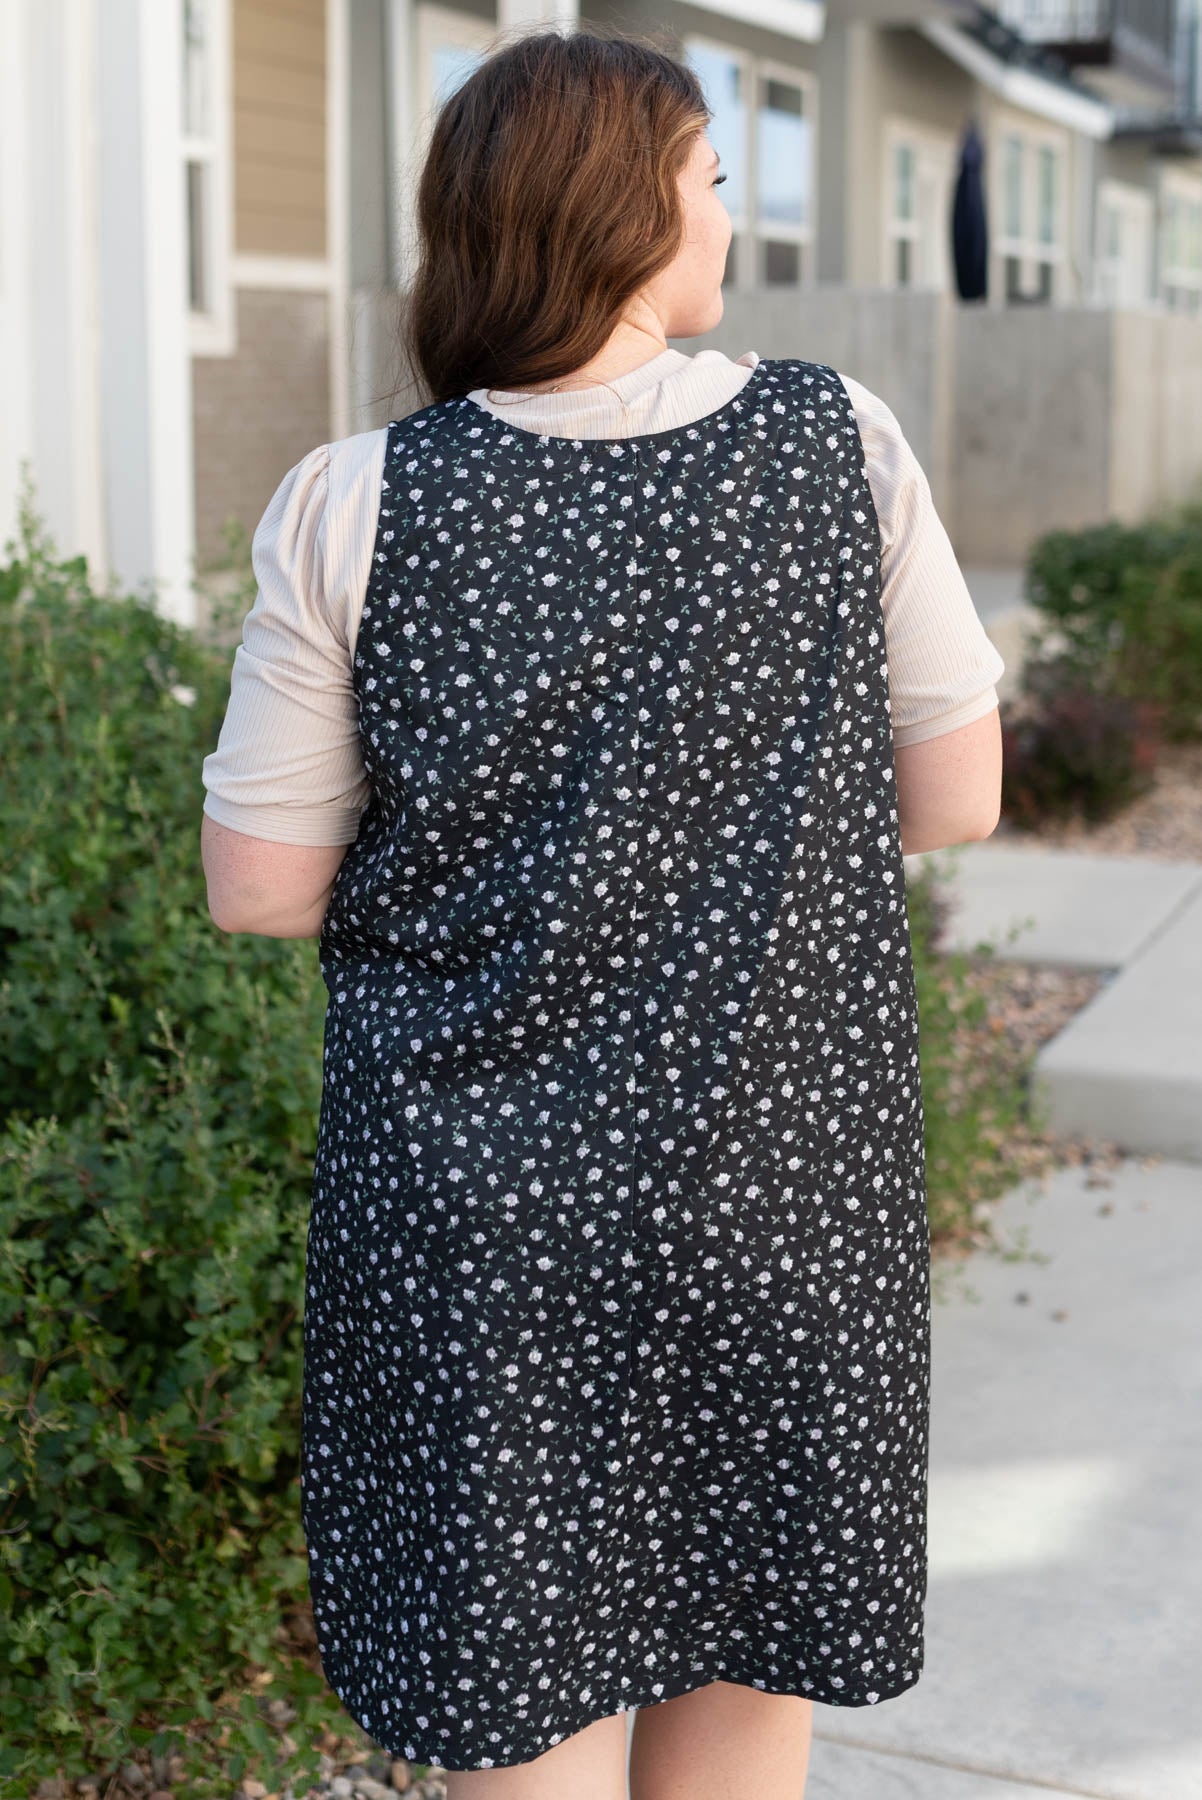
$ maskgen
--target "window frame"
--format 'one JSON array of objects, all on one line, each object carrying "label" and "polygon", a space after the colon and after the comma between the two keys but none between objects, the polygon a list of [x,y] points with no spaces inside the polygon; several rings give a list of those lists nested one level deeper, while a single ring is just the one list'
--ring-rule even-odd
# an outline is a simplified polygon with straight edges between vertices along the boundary
[{"label": "window frame", "polygon": [[483,58],[494,42],[496,28],[488,20],[441,4],[439,0],[414,0],[413,10],[415,62],[413,73],[415,107],[419,134],[418,155],[424,157],[440,96],[434,85],[431,52],[437,39],[443,38],[465,50],[477,51]]},{"label": "window frame", "polygon": [[[1069,140],[1066,132],[1014,117],[999,119],[993,141],[994,149],[990,202],[992,216],[999,222],[990,250],[1002,269],[1001,305],[1056,304],[1062,300],[1064,272],[1068,262]],[[1040,184],[1041,152],[1051,151],[1056,172],[1052,240],[1039,237],[1041,206]],[[1011,140],[1020,144],[1020,229],[1016,234],[1008,230],[1008,148]],[[1019,263],[1019,280],[1026,292],[1010,294],[1007,273],[1011,260]],[[1031,277],[1042,280],[1042,270],[1047,269],[1048,293],[1041,295],[1029,292]]]},{"label": "window frame", "polygon": [[[1152,194],[1134,184],[1108,178],[1100,182],[1098,188],[1094,263],[1096,304],[1108,308],[1151,308],[1155,302],[1153,275],[1154,211]],[[1142,269],[1140,273],[1141,292],[1138,298],[1124,298],[1118,273],[1131,267],[1130,259],[1121,243],[1118,258],[1111,257],[1106,246],[1105,227],[1109,217],[1115,217],[1137,228],[1143,237]]]},{"label": "window frame", "polygon": [[[886,197],[881,220],[881,259],[882,285],[895,292],[946,292],[952,287],[951,225],[950,210],[955,187],[956,147],[952,135],[934,131],[898,114],[884,118],[882,137],[882,192]],[[897,280],[897,246],[904,241],[916,246],[923,243],[922,216],[917,209],[912,219],[902,219],[896,211],[896,152],[904,146],[914,153],[915,194],[923,164],[937,177],[946,207],[944,219],[945,240],[932,248],[937,261],[938,279],[919,286],[912,280],[904,284]]]},{"label": "window frame", "polygon": [[[743,89],[747,96],[743,151],[747,180],[747,210],[737,213],[730,209],[732,228],[731,252],[733,277],[725,286],[725,292],[801,293],[817,286],[816,260],[819,197],[818,160],[820,139],[819,84],[816,72],[773,56],[759,55],[704,32],[684,32],[681,46],[686,56],[694,48],[725,58],[739,67]],[[761,219],[758,144],[759,90],[761,80],[776,81],[802,90],[802,117],[809,124],[811,141],[810,190],[807,195],[808,223],[798,226]],[[797,243],[802,274],[797,283],[767,283],[762,277],[762,247],[766,241]]]},{"label": "window frame", "polygon": [[[210,116],[208,133],[200,135],[188,131],[184,94],[184,58],[180,70],[180,137],[186,243],[185,302],[188,309],[190,351],[195,356],[230,356],[236,349],[233,297],[233,243],[232,168],[233,164],[231,0],[203,0],[212,32],[207,49]],[[194,165],[203,171],[205,201],[202,220],[202,249],[210,304],[200,311],[191,304],[191,214],[187,190],[190,170]],[[186,43],[186,8],[195,0],[178,0],[181,11],[181,49]]]},{"label": "window frame", "polygon": [[[1202,181],[1187,175],[1182,171],[1165,169],[1160,172],[1156,209],[1156,300],[1164,311],[1196,317],[1202,309]],[[1199,243],[1199,261],[1195,267],[1185,263],[1169,264],[1165,256],[1169,237],[1168,216],[1170,204],[1179,204],[1198,213],[1196,227]],[[1189,304],[1183,306],[1169,293],[1169,289],[1194,296]]]}]

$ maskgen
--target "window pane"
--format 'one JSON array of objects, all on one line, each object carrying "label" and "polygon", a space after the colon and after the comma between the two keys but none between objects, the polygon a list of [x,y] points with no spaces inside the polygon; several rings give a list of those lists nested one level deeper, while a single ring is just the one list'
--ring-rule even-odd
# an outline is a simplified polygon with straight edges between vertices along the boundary
[{"label": "window pane", "polygon": [[762,279],[766,285],[777,285],[798,286],[801,280],[801,246],[796,242],[763,240],[761,255]]},{"label": "window pane", "polygon": [[210,67],[211,23],[207,0],[183,0],[183,124],[185,135],[192,137],[206,137],[211,131]]},{"label": "window pane", "polygon": [[433,96],[436,104],[450,97],[463,83],[481,60],[480,52],[459,44],[443,43],[435,46],[432,53],[432,78]]},{"label": "window pane", "polygon": [[895,215],[900,220],[911,220],[914,216],[914,194],[913,190],[915,153],[912,145],[900,144],[895,147],[894,161],[895,183]]},{"label": "window pane", "polygon": [[896,261],[895,271],[897,286],[908,287],[912,284],[912,246],[909,240],[900,238],[895,241]]},{"label": "window pane", "polygon": [[757,165],[759,182],[758,215],[761,221],[803,226],[809,221],[812,178],[811,161],[811,122],[804,116],[802,88],[797,84],[761,76],[759,83],[757,117]]},{"label": "window pane", "polygon": [[687,59],[700,80],[712,117],[706,134],[719,155],[727,180],[719,191],[729,213],[736,218],[746,215],[748,202],[746,155],[747,129],[747,110],[742,68],[736,59],[716,49],[694,45],[687,48]]},{"label": "window pane", "polygon": [[1055,152],[1048,146],[1039,146],[1040,196],[1039,240],[1044,243],[1053,243],[1055,239],[1055,181],[1056,171]]},{"label": "window pane", "polygon": [[1022,160],[1022,141],[1012,134],[1005,139],[1004,179],[1005,183],[1005,235],[1015,238],[1022,237]]},{"label": "window pane", "polygon": [[208,275],[206,249],[206,170],[203,164],[190,160],[186,165],[186,194],[189,304],[192,311],[203,312],[209,309]]}]

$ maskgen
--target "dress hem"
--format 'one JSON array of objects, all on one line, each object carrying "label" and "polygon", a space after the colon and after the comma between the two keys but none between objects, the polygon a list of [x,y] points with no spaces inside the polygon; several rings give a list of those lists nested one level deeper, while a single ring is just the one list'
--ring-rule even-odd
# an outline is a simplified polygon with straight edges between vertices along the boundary
[{"label": "dress hem", "polygon": [[408,1746],[378,1736],[331,1681],[330,1686],[351,1715],[382,1753],[442,1772],[463,1773],[526,1765],[601,1719],[646,1709],[701,1689],[720,1680],[772,1695],[808,1699],[818,1704],[848,1709],[874,1706],[905,1693],[915,1686],[923,1673],[921,1667],[886,1688],[876,1690],[876,1701],[865,1700],[862,1689],[855,1698],[832,1691],[803,1693],[796,1686],[772,1685],[770,1680],[737,1679],[722,1665],[712,1672],[697,1668],[680,1677],[679,1682],[662,1684],[663,1691],[638,1699],[626,1699],[618,1705],[582,1708],[566,1728],[541,1735],[539,1743],[523,1752],[519,1743],[516,1758],[511,1747],[508,1761],[475,1762],[469,1765],[458,1761],[447,1763],[435,1754],[423,1754]]}]

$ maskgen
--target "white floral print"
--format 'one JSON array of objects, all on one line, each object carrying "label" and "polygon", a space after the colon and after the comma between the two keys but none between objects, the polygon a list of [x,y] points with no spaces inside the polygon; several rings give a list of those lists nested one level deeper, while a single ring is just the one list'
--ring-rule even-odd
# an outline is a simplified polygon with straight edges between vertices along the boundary
[{"label": "white floral print", "polygon": [[930,1315],[922,1099],[880,600],[880,542],[854,410],[835,370],[797,359],[763,359],[734,400],[689,425],[626,439],[564,439],[511,426],[462,397],[430,405],[390,426],[376,547],[353,666],[370,800],[337,878],[318,947],[329,999],[306,1286],[302,1498],[319,1647],[330,1684],[382,1748],[462,1770],[526,1762],[596,1719],[722,1680],[845,1706],[872,1705],[913,1685],[922,1671]]}]

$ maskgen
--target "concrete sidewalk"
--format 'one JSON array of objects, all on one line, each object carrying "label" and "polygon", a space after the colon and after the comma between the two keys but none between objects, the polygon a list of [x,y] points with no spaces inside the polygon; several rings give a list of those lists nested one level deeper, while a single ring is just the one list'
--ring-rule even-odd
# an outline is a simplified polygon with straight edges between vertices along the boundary
[{"label": "concrete sidewalk", "polygon": [[1092,1001],[1036,1056],[1031,1086],[1052,1131],[1087,1142],[1114,1143],[1131,1152],[1151,1152],[1202,1164],[1202,864],[1022,846],[986,841],[905,859],[907,870],[932,862],[951,910],[939,947],[971,951],[983,942],[991,944],[998,958],[1104,972],[1106,979]]},{"label": "concrete sidewalk", "polygon": [[1023,1800],[1051,1792],[1116,1800],[1198,1800],[1202,1785],[1202,1562],[1197,1543],[1197,1497],[1202,1490],[1202,1171],[1193,1165],[1125,1163],[1103,1180],[1076,1169],[1012,1191],[995,1211],[1000,1240],[1044,1262],[1008,1261],[983,1251],[961,1267],[956,1294],[933,1308],[932,1433],[926,1664],[910,1692],[868,1709],[817,1707],[807,1800]]}]

